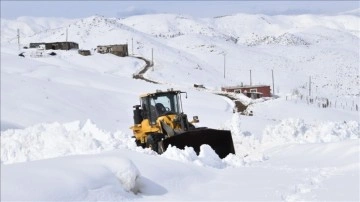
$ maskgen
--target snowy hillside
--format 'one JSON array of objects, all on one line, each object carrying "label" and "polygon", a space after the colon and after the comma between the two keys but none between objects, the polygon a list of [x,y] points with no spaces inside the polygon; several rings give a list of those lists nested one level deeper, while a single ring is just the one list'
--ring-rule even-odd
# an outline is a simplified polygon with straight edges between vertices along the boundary
[{"label": "snowy hillside", "polygon": [[[360,180],[360,120],[358,108],[360,103],[359,47],[360,39],[359,16],[351,13],[334,16],[310,15],[288,16],[273,16],[241,14],[204,19],[199,19],[189,16],[166,14],[135,16],[121,19],[93,16],[82,19],[59,19],[24,17],[13,20],[1,19],[1,201],[118,201],[125,200],[148,201],[321,201],[359,201]],[[171,146],[162,156],[150,150],[136,147],[130,128],[133,123],[133,106],[139,104],[139,95],[159,89],[165,90],[171,88],[188,92],[188,98],[183,100],[183,108],[188,117],[199,116],[200,122],[195,126],[231,130],[236,153],[221,160],[208,145],[203,145],[198,157],[192,148],[181,150]],[[245,116],[234,112],[234,101],[217,94],[222,86],[249,84],[249,70],[252,70],[252,84],[264,84],[272,86],[271,71],[275,74],[275,97],[252,100],[240,94],[234,96],[248,106],[255,116]],[[78,42],[81,49],[90,49],[92,56],[83,56],[74,51],[23,49],[32,42],[66,41],[66,31],[69,41]],[[94,51],[97,45],[121,44],[129,44],[129,57],[119,57],[109,54],[100,54]],[[132,56],[141,56],[151,61],[154,52],[154,65],[143,76],[160,84],[154,84],[132,77],[146,66],[145,61]],[[195,89],[193,84],[203,84],[207,89]],[[17,29],[20,29],[20,51],[17,42]],[[309,98],[309,80],[311,76],[312,94]],[[324,109],[321,104],[330,100],[330,106]],[[18,57],[20,52],[26,57]]]},{"label": "snowy hillside", "polygon": [[72,20],[63,18],[47,18],[25,17],[20,17],[15,20],[13,20],[1,19],[1,42],[4,43],[10,41],[17,40],[17,31],[19,28],[20,35],[23,36],[31,36],[42,32],[46,30],[52,29],[56,29],[60,27],[64,27],[76,20]]},{"label": "snowy hillside", "polygon": [[[177,79],[177,83],[184,85],[191,86],[195,83],[201,83],[208,87],[218,89],[220,85],[249,84],[249,70],[252,69],[254,83],[271,84],[270,70],[274,70],[277,82],[275,89],[280,93],[300,88],[307,84],[309,76],[313,77],[314,86],[318,87],[319,96],[333,97],[339,95],[360,95],[357,87],[360,83],[358,75],[359,65],[358,49],[359,39],[359,17],[350,15],[336,16],[319,16],[311,15],[289,16],[273,16],[241,14],[210,19],[195,19],[189,16],[183,16],[168,14],[138,16],[122,19],[110,19],[99,16],[94,16],[83,19],[69,21],[67,27],[58,22],[58,28],[50,27],[34,35],[24,34],[20,42],[25,46],[31,42],[48,41],[66,41],[66,28],[68,32],[68,40],[78,42],[82,49],[92,49],[99,45],[129,43],[129,52],[151,59],[151,48],[154,52],[154,60],[159,70],[148,74],[149,78],[156,78],[164,83],[172,83],[172,79]],[[226,54],[226,79],[223,78],[224,54]],[[206,73],[212,76],[205,79],[197,75]],[[7,20],[2,30],[8,30],[10,22]],[[16,34],[12,33],[12,44],[16,42]],[[35,27],[43,26],[42,21],[35,23]],[[4,38],[11,38],[7,32],[3,31]],[[293,82],[289,82],[289,75],[294,75]],[[180,70],[180,74],[174,72],[173,69]],[[16,20],[14,24],[25,21]],[[185,82],[182,75],[187,75]]]}]

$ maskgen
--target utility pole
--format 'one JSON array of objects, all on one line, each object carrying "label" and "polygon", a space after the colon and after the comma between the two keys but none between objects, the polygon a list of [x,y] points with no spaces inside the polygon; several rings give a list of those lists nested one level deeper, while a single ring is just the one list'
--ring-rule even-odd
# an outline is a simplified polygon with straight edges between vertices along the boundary
[{"label": "utility pole", "polygon": [[134,55],[133,46],[133,37],[132,40],[132,55]]},{"label": "utility pole", "polygon": [[68,28],[66,28],[66,43],[68,40]]},{"label": "utility pole", "polygon": [[311,97],[311,76],[309,76],[309,97]]},{"label": "utility pole", "polygon": [[153,48],[151,49],[152,61],[151,62],[153,67],[152,69],[154,72],[154,67],[153,54]]},{"label": "utility pole", "polygon": [[18,43],[18,49],[20,50],[21,49],[20,46],[20,31],[21,30],[17,29],[17,33]]},{"label": "utility pole", "polygon": [[274,73],[272,69],[272,82],[273,92],[273,96],[275,94],[274,91]]},{"label": "utility pole", "polygon": [[226,54],[224,52],[224,77],[225,79],[226,66]]},{"label": "utility pole", "polygon": [[252,80],[251,69],[250,72],[250,86],[252,86]]}]

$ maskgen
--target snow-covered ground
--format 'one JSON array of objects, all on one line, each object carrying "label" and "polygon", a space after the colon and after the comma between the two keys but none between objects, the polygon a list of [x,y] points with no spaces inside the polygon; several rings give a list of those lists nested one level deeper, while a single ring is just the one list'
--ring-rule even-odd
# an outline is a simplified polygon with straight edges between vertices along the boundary
[{"label": "snow-covered ground", "polygon": [[[83,19],[55,19],[23,17],[13,21],[2,19],[1,28],[1,201],[118,201],[122,200],[159,201],[359,201],[360,180],[360,116],[356,108],[359,104],[359,63],[359,17],[354,15],[322,16],[305,15],[297,16],[234,15],[211,19],[195,19],[189,16],[157,14],[116,19],[95,16]],[[190,118],[198,114],[200,121],[199,126],[231,130],[236,153],[220,160],[209,146],[203,145],[198,157],[191,147],[182,150],[172,147],[160,156],[150,150],[136,147],[129,128],[133,123],[132,107],[139,102],[138,96],[143,93],[168,88],[180,89],[188,92],[188,98],[183,100],[183,108]],[[47,41],[64,41],[67,27],[70,39],[79,43],[81,48],[93,49],[98,45],[118,43],[129,43],[129,52],[151,60],[151,49],[154,49],[154,67],[145,76],[162,84],[154,84],[132,79],[132,75],[144,67],[145,62],[134,57],[121,57],[93,52],[91,56],[81,56],[75,50],[65,51],[43,51],[43,57],[35,57],[37,49],[18,49],[16,33],[18,27],[21,31],[21,48],[30,42]],[[275,90],[276,98],[252,100],[240,95],[235,95],[250,107],[255,116],[244,116],[233,112],[234,103],[227,98],[213,94],[225,85],[248,84],[250,68],[253,73],[253,83],[271,84],[271,70],[275,71]],[[312,79],[314,104],[308,101],[308,83],[310,75]],[[320,106],[324,99],[330,99],[331,105],[327,109]],[[192,88],[193,84],[202,84],[209,89],[203,90]],[[224,52],[226,56],[226,78],[223,77]],[[49,56],[49,52],[55,52],[56,56]],[[134,51],[131,47],[132,38],[134,42]],[[18,56],[22,51],[25,57]]]}]

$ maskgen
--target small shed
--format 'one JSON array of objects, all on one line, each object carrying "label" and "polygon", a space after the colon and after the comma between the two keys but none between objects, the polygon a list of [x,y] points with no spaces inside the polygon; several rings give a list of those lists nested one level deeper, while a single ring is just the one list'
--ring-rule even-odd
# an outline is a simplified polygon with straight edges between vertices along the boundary
[{"label": "small shed", "polygon": [[236,86],[222,87],[221,90],[225,92],[231,92],[238,93],[242,93],[248,97],[255,99],[263,97],[271,97],[271,91],[270,86],[264,85],[254,85],[252,86]]},{"label": "small shed", "polygon": [[91,54],[90,50],[78,50],[78,52],[80,55],[87,56],[91,55]]},{"label": "small shed", "polygon": [[107,53],[111,53],[115,55],[123,57],[128,56],[128,45],[126,44],[119,44],[117,45],[101,45],[97,46],[97,52],[100,53],[104,54]]}]

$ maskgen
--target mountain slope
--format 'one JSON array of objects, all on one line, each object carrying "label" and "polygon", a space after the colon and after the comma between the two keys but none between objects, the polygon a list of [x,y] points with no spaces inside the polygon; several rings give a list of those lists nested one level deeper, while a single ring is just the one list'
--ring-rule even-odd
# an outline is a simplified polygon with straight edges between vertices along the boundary
[{"label": "mountain slope", "polygon": [[[123,19],[107,18],[99,16],[93,16],[88,18],[69,21],[67,26],[63,26],[55,29],[51,26],[41,32],[31,36],[23,36],[21,42],[25,45],[31,42],[46,41],[65,41],[67,28],[68,32],[68,40],[79,42],[80,48],[93,49],[98,45],[129,43],[129,53],[139,55],[151,59],[153,53],[156,71],[147,73],[149,77],[156,79],[163,83],[170,83],[175,79],[179,84],[191,86],[195,83],[203,84],[208,87],[218,89],[223,85],[248,84],[249,70],[253,71],[254,83],[271,84],[270,71],[274,69],[278,79],[275,88],[278,93],[285,93],[297,89],[306,94],[301,87],[307,85],[308,77],[313,77],[314,86],[318,87],[317,95],[325,97],[333,97],[337,95],[359,95],[360,91],[356,87],[360,82],[357,74],[359,61],[358,54],[359,34],[358,17],[349,15],[331,16],[306,15],[294,16],[275,16],[240,14],[209,19],[195,19],[190,16],[185,16],[169,14],[136,16]],[[289,87],[288,75],[295,75],[296,79]],[[224,57],[222,53],[226,53],[226,75],[224,80]],[[197,76],[203,74],[211,75],[206,79]],[[188,76],[186,82],[182,79],[184,75]],[[11,41],[16,44],[16,39]],[[5,37],[9,35],[4,32]]]}]

